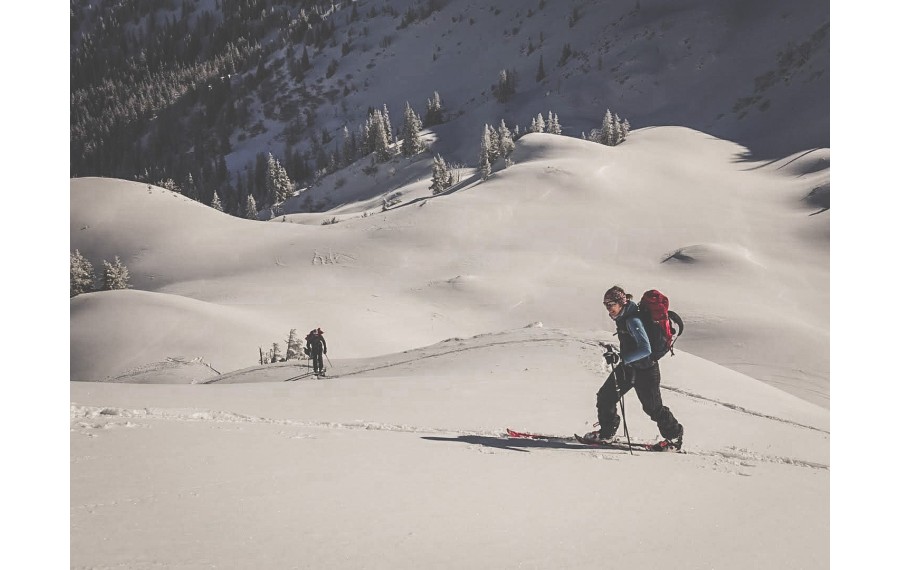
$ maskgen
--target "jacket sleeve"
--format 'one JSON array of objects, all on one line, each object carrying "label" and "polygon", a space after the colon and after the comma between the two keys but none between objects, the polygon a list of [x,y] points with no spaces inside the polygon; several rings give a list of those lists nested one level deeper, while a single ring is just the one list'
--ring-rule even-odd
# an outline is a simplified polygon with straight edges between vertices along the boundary
[{"label": "jacket sleeve", "polygon": [[327,344],[324,336],[321,337],[323,349],[324,353],[327,353]]},{"label": "jacket sleeve", "polygon": [[636,316],[626,319],[626,325],[630,334],[635,340],[637,346],[635,350],[621,355],[624,364],[630,364],[651,355],[651,348],[649,338],[640,318]]}]

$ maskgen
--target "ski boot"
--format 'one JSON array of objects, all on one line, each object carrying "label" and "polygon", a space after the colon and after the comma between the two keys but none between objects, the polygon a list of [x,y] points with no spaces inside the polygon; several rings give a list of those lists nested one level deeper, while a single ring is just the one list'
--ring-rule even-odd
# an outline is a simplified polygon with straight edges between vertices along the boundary
[{"label": "ski boot", "polygon": [[683,434],[677,437],[664,439],[652,445],[650,449],[653,451],[667,451],[680,452],[683,444]]},{"label": "ski boot", "polygon": [[614,440],[620,423],[620,419],[617,415],[612,422],[606,426],[601,427],[601,429],[587,433],[582,436],[582,440],[587,443],[596,444],[608,443]]}]

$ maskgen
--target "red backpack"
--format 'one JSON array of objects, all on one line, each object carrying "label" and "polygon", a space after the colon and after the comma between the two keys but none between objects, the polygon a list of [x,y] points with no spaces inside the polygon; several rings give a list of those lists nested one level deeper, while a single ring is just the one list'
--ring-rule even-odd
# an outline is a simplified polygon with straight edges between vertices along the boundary
[{"label": "red backpack", "polygon": [[[668,352],[674,354],[673,346],[676,339],[681,336],[684,329],[683,321],[678,314],[673,311],[669,310],[669,300],[664,294],[652,288],[644,293],[639,304],[639,314],[648,336],[651,346],[651,359],[658,360]],[[676,333],[673,329],[676,325],[678,329]]]}]

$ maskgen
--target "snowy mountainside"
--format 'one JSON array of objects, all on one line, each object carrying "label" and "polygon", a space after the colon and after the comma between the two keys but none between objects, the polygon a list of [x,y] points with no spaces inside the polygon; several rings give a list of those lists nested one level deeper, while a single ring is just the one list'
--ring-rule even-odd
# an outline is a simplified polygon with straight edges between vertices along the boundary
[{"label": "snowy mountainside", "polygon": [[[527,130],[533,117],[553,111],[560,117],[565,135],[577,137],[599,126],[606,108],[629,120],[634,128],[656,125],[683,125],[743,144],[757,157],[778,158],[808,149],[829,147],[829,5],[821,0],[803,0],[791,3],[694,0],[675,4],[662,0],[615,2],[497,0],[489,4],[472,0],[400,0],[383,5],[372,0],[336,3],[304,2],[302,6],[278,2],[239,25],[215,3],[175,0],[174,10],[155,14],[158,21],[176,20],[157,33],[174,33],[180,26],[189,31],[190,52],[197,52],[196,78],[172,62],[174,76],[184,75],[181,97],[157,93],[159,78],[151,74],[146,84],[158,106],[127,111],[136,101],[131,84],[114,75],[105,79],[122,84],[123,127],[104,125],[114,133],[102,142],[94,140],[105,108],[97,106],[95,118],[83,108],[109,94],[109,83],[93,84],[103,76],[102,53],[114,59],[151,50],[153,35],[100,33],[92,26],[102,14],[134,31],[145,30],[155,6],[137,1],[139,18],[125,10],[75,9],[73,43],[85,87],[75,93],[86,104],[74,106],[73,176],[98,175],[132,179],[148,170],[154,182],[170,176],[180,185],[189,172],[200,186],[201,199],[208,204],[214,188],[228,205],[238,204],[252,181],[258,155],[271,152],[285,162],[293,179],[305,185],[313,181],[312,171],[326,167],[328,154],[343,144],[341,129],[357,130],[371,109],[389,108],[394,128],[399,128],[407,101],[423,116],[426,100],[439,91],[445,110],[445,123],[433,126],[437,139],[432,149],[453,162],[474,165],[482,125],[506,123]],[[516,93],[501,104],[492,93],[504,68],[517,76]],[[213,48],[229,40],[242,46],[250,37],[250,47],[224,58]],[[200,25],[213,28],[213,45],[194,38]],[[297,72],[302,51],[307,50],[310,68]],[[227,36],[234,26],[244,26],[242,39]],[[138,57],[123,65],[133,73]],[[536,80],[542,59],[546,77]],[[163,49],[161,66],[171,54]]]}]

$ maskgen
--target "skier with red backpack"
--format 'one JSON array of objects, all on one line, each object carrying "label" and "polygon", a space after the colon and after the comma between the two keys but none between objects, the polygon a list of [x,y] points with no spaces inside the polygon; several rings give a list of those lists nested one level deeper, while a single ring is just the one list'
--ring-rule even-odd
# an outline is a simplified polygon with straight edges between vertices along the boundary
[{"label": "skier with red backpack", "polygon": [[615,407],[624,394],[633,387],[642,405],[643,410],[657,425],[660,433],[664,439],[655,445],[656,450],[680,450],[683,443],[683,427],[663,403],[660,390],[661,379],[658,360],[672,349],[673,338],[670,317],[683,331],[683,323],[676,313],[668,311],[668,299],[658,291],[652,290],[645,293],[639,307],[621,287],[615,285],[605,293],[603,303],[615,323],[620,343],[620,352],[610,346],[604,356],[613,369],[597,394],[598,430],[585,434],[582,439],[589,443],[605,443],[613,440],[619,427],[620,419]]}]

